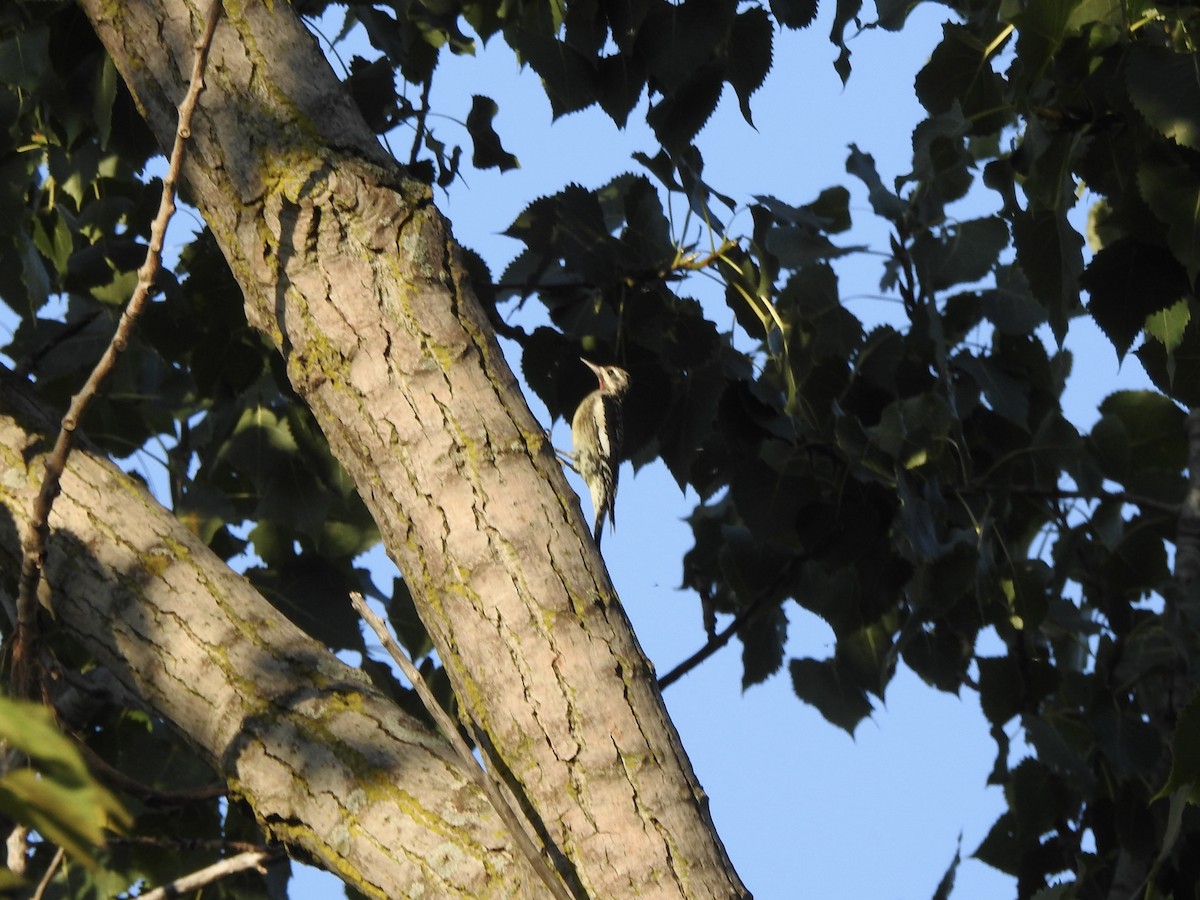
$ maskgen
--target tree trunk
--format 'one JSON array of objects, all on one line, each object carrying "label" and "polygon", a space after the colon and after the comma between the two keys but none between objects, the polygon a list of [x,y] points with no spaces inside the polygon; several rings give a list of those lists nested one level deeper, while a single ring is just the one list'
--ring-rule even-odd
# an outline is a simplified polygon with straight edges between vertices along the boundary
[{"label": "tree trunk", "polygon": [[[411,591],[471,726],[548,841],[569,884],[593,897],[731,897],[745,894],[712,827],[706,801],[665,711],[650,668],[637,643],[544,433],[525,403],[458,262],[455,247],[426,187],[412,180],[385,155],[289,6],[232,2],[216,33],[206,84],[193,125],[186,176],[191,196],[215,235],[243,290],[248,318],[279,347],[295,390],[311,408],[335,454],[355,481]],[[201,20],[183,0],[113,3],[82,2],[160,143],[169,144]]]}]

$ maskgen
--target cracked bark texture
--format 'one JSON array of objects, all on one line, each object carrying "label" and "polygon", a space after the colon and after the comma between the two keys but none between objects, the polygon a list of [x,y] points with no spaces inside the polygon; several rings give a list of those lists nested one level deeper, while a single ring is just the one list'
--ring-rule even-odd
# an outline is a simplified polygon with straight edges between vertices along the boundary
[{"label": "cracked bark texture", "polygon": [[[310,407],[381,528],[386,548],[402,570],[464,710],[542,832],[556,847],[567,882],[592,897],[737,897],[746,895],[713,828],[707,804],[667,715],[650,666],[640,650],[541,427],[529,411],[459,264],[452,239],[425,186],[409,180],[381,149],[287,4],[229,3],[216,35],[184,169],[191,197],[212,229],[244,292],[248,318],[281,350],[294,388]],[[112,3],[81,1],[159,142],[166,142],[175,127],[175,105],[183,95],[202,4],[163,0]]]},{"label": "cracked bark texture", "polygon": [[[71,456],[52,515],[45,574],[57,627],[78,641],[130,692],[167,719],[227,778],[234,794],[247,800],[268,829],[368,895],[463,897],[541,896],[541,883],[507,836],[502,822],[468,778],[447,742],[376,691],[357,670],[351,669],[287,620],[129,476],[79,448]],[[30,504],[40,485],[51,422],[20,390],[0,379],[0,571],[18,571]]]}]

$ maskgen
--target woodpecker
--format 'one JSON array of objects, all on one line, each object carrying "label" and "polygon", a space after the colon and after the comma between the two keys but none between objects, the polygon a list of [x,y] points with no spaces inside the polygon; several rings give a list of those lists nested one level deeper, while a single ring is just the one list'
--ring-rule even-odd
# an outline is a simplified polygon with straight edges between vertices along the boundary
[{"label": "woodpecker", "polygon": [[615,499],[619,470],[619,458],[623,429],[621,404],[631,381],[628,372],[616,366],[600,366],[581,358],[597,377],[599,386],[582,400],[574,414],[572,422],[573,459],[577,470],[589,489],[594,511],[594,538],[599,548],[605,513],[615,529]]}]

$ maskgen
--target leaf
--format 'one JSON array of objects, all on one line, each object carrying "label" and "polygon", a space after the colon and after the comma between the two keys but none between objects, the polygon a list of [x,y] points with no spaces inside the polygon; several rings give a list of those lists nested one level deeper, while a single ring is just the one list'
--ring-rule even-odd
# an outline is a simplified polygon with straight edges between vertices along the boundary
[{"label": "leaf", "polygon": [[784,27],[792,29],[802,29],[808,27],[814,21],[818,11],[818,0],[770,0],[771,11],[778,23]]},{"label": "leaf", "polygon": [[1177,143],[1194,150],[1200,150],[1200,76],[1194,52],[1176,53],[1139,42],[1130,48],[1126,70],[1126,85],[1133,104],[1153,128]]},{"label": "leaf", "polygon": [[646,115],[646,120],[663,146],[672,151],[681,150],[688,146],[715,110],[724,86],[724,73],[720,65],[710,64],[700,70],[685,84],[650,108]]},{"label": "leaf", "polygon": [[0,84],[36,93],[46,88],[46,80],[52,57],[50,50],[50,29],[43,24],[29,26],[0,41]]},{"label": "leaf", "polygon": [[1004,812],[999,817],[975,851],[973,857],[1002,872],[1013,876],[1017,876],[1022,860],[1022,847],[1014,831],[1014,819],[1012,813]]},{"label": "leaf", "polygon": [[1044,660],[1029,660],[1023,663],[1014,658],[1006,657],[981,657],[976,660],[979,670],[979,691],[981,707],[989,722],[997,726],[1002,726],[1029,707],[1034,705],[1056,685],[1057,678],[1053,669]]},{"label": "leaf", "polygon": [[350,62],[350,74],[345,83],[355,104],[373,131],[383,134],[397,124],[398,112],[398,97],[395,85],[396,72],[391,63],[385,56],[370,62],[355,55]]},{"label": "leaf", "polygon": [[851,70],[850,59],[851,54],[845,40],[845,32],[850,23],[856,21],[862,5],[861,0],[836,0],[835,12],[830,34],[830,42],[839,48],[839,55],[834,63],[834,67],[844,85],[848,80]]},{"label": "leaf", "polygon": [[858,724],[872,713],[871,704],[864,690],[851,682],[833,659],[821,660],[806,658],[790,660],[789,668],[795,693],[803,701],[813,706],[830,722],[852,735]]},{"label": "leaf", "polygon": [[0,809],[17,821],[27,825],[89,867],[95,866],[94,850],[104,845],[106,830],[122,830],[133,822],[117,799],[92,778],[78,749],[58,730],[49,711],[41,705],[0,697],[0,742],[27,755],[33,768],[11,769],[0,778]]},{"label": "leaf", "polygon": [[950,900],[954,885],[956,873],[961,860],[961,844],[962,836],[960,832],[955,854],[935,891],[932,900]]},{"label": "leaf", "polygon": [[776,673],[783,664],[784,648],[787,638],[787,616],[778,604],[769,606],[753,616],[739,629],[738,634],[743,646],[742,658],[743,662],[742,690],[763,682]]},{"label": "leaf", "polygon": [[637,46],[645,60],[653,87],[675,106],[681,103],[683,92],[695,93],[695,84],[707,70],[706,83],[714,73],[718,83],[724,82],[723,65],[717,63],[718,48],[729,40],[734,23],[734,5],[726,3],[715,4],[699,0],[686,0],[680,4],[658,3],[653,6],[640,29]]},{"label": "leaf", "polygon": [[100,65],[100,73],[93,99],[93,108],[92,113],[95,120],[100,147],[104,149],[108,148],[111,131],[113,109],[121,83],[121,78],[110,56],[105,54]]},{"label": "leaf", "polygon": [[618,127],[625,128],[629,114],[637,104],[646,86],[646,70],[641,58],[622,53],[601,58],[597,63],[596,73],[599,105]]},{"label": "leaf", "polygon": [[1158,153],[1151,149],[1143,158],[1139,166],[1137,180],[1140,193],[1155,215],[1167,228],[1167,244],[1186,270],[1189,282],[1194,283],[1200,271],[1200,177],[1193,168],[1172,154]]},{"label": "leaf", "polygon": [[876,169],[874,158],[869,154],[861,152],[856,145],[850,144],[851,152],[846,164],[846,171],[860,179],[868,187],[868,197],[875,214],[892,221],[898,221],[907,213],[908,205],[900,197],[885,188]]},{"label": "leaf", "polygon": [[1147,334],[1161,343],[1169,355],[1179,348],[1191,319],[1190,307],[1188,299],[1180,299],[1174,306],[1152,314],[1147,318],[1145,328]]},{"label": "leaf", "polygon": [[1015,213],[1012,224],[1013,238],[1017,253],[1017,263],[1028,282],[1033,295],[1043,306],[1056,339],[1061,343],[1065,339],[1068,319],[1077,313],[1079,305],[1079,277],[1083,269],[1082,250],[1083,240],[1066,219],[1065,214],[1050,209]]},{"label": "leaf", "polygon": [[1004,79],[992,70],[987,43],[966,26],[946,22],[943,26],[943,38],[931,55],[928,62],[915,77],[916,96],[932,115],[950,112],[956,105],[969,123],[969,133],[978,135],[995,133],[1008,121]]},{"label": "leaf", "polygon": [[550,103],[554,119],[586,108],[599,100],[597,73],[594,62],[570,46],[552,37],[521,29],[514,32],[512,43],[522,62],[528,64],[541,78]]},{"label": "leaf", "polygon": [[1018,267],[1009,265],[996,267],[995,274],[996,287],[982,294],[984,313],[1001,334],[1027,336],[1047,320],[1046,311],[1033,297],[1023,273]]},{"label": "leaf", "polygon": [[[42,308],[49,298],[52,288],[52,282],[33,240],[26,234],[22,232],[17,238],[24,283],[27,295],[26,304],[20,304],[36,311]],[[14,305],[10,299],[10,305]]]},{"label": "leaf", "polygon": [[492,127],[492,122],[498,111],[498,105],[490,98],[478,94],[473,96],[471,109],[467,116],[466,127],[472,139],[474,148],[472,163],[478,169],[498,168],[501,172],[520,167],[517,158],[502,147],[500,139]]},{"label": "leaf", "polygon": [[772,65],[773,29],[766,11],[760,7],[754,7],[738,14],[734,21],[729,40],[728,80],[738,97],[740,109],[746,122],[753,125],[750,103],[750,97],[762,84]]},{"label": "leaf", "polygon": [[923,232],[913,243],[911,252],[922,286],[930,293],[939,292],[954,285],[982,280],[995,266],[1001,251],[1008,245],[1009,235],[1007,226],[1000,217],[990,216],[949,225],[938,237],[931,231]]},{"label": "leaf", "polygon": [[1101,402],[1099,409],[1102,417],[1111,416],[1121,423],[1128,438],[1130,455],[1139,467],[1151,466],[1177,472],[1185,466],[1187,458],[1186,415],[1175,403],[1155,391],[1143,390],[1127,390],[1112,393]]},{"label": "leaf", "polygon": [[1168,353],[1163,344],[1156,340],[1147,341],[1134,352],[1154,385],[1166,395],[1188,407],[1200,406],[1200,322],[1192,320],[1185,325],[1179,343]]},{"label": "leaf", "polygon": [[1020,428],[1025,429],[1029,427],[1029,408],[1028,383],[1006,371],[1001,361],[992,356],[984,357],[962,352],[953,359],[953,367],[969,375],[977,384],[993,410]]},{"label": "leaf", "polygon": [[1185,272],[1173,255],[1161,245],[1141,242],[1135,238],[1123,238],[1099,250],[1080,279],[1081,286],[1089,292],[1088,310],[1115,347],[1119,357],[1123,357],[1152,314],[1168,309],[1190,293],[1190,285]]},{"label": "leaf", "polygon": [[1001,21],[1005,20],[1004,9],[1017,11],[1008,20],[1017,30],[1016,62],[1010,75],[1013,87],[1020,96],[1031,91],[1059,50],[1068,31],[1074,9],[1079,5],[1080,0],[1057,0],[1049,3],[1019,3],[1006,4],[1002,9]]}]

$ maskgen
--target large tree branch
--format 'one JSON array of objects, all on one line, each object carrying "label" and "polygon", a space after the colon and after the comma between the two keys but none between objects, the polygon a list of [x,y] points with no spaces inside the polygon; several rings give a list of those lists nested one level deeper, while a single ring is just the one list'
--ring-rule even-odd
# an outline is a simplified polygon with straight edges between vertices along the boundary
[{"label": "large tree branch", "polygon": [[[186,173],[194,199],[219,242],[245,294],[248,318],[278,345],[296,390],[309,406],[376,519],[389,552],[402,570],[466,715],[483,735],[487,751],[573,870],[565,875],[594,897],[726,897],[743,895],[656,685],[539,423],[529,411],[459,264],[457,252],[425,186],[412,181],[385,155],[288,5],[249,2],[228,10],[216,37]],[[200,22],[185,1],[82,2],[154,132],[166,141],[185,82],[180,67]]]},{"label": "large tree branch", "polygon": [[[366,894],[389,898],[427,893],[449,897],[541,896],[545,890],[443,738],[405,714],[319,644],[302,633],[151,498],[135,480],[79,448],[70,456],[51,517],[44,574],[57,627],[73,636],[126,687],[167,718],[206,756],[275,836],[300,849]],[[30,501],[39,488],[47,442],[42,433],[54,427],[22,392],[0,378],[0,572],[16,573],[20,565],[20,533],[28,525]]]}]

